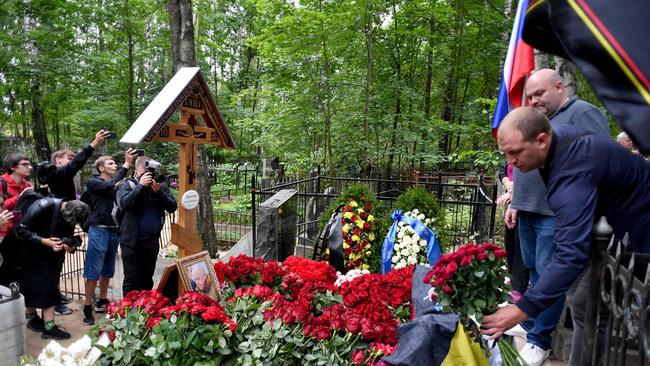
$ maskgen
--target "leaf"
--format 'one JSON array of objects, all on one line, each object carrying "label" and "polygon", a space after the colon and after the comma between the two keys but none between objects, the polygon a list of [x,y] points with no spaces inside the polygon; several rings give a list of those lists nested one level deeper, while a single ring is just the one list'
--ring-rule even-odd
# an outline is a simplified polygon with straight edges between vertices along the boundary
[{"label": "leaf", "polygon": [[473,303],[476,308],[476,309],[480,311],[481,309],[485,308],[486,304],[486,302],[485,301],[481,299],[477,299],[476,301],[475,299]]},{"label": "leaf", "polygon": [[485,271],[475,271],[473,275],[477,277],[480,278],[484,277],[485,273]]}]

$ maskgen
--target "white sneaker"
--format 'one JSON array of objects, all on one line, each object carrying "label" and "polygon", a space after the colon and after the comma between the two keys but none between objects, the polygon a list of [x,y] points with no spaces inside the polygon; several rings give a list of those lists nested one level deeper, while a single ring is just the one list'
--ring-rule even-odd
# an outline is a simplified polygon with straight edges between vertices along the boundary
[{"label": "white sneaker", "polygon": [[548,358],[550,354],[550,350],[544,350],[537,346],[531,343],[527,343],[524,348],[519,352],[522,359],[526,362],[528,366],[541,366],[544,362]]},{"label": "white sneaker", "polygon": [[504,334],[515,337],[520,337],[526,339],[527,335],[527,331],[519,324],[518,324],[504,332],[506,333]]}]

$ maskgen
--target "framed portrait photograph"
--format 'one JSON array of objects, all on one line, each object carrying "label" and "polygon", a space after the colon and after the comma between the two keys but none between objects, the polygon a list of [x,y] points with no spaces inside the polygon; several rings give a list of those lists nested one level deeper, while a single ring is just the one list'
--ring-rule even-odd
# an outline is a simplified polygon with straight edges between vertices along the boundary
[{"label": "framed portrait photograph", "polygon": [[187,291],[192,291],[204,294],[216,300],[220,299],[220,286],[210,257],[208,251],[204,251],[199,253],[176,260],[179,275],[181,280]]}]

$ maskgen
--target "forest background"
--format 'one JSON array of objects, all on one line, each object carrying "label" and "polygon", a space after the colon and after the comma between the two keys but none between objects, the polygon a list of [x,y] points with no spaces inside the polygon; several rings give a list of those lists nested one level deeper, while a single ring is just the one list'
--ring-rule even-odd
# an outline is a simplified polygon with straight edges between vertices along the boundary
[{"label": "forest background", "polygon": [[[490,121],[494,108],[502,66],[517,1],[501,0],[196,0],[192,1],[197,60],[239,149],[230,152],[211,148],[207,150],[209,164],[258,165],[261,157],[278,157],[289,173],[304,173],[320,165],[326,174],[347,176],[374,173],[387,177],[417,169],[424,171],[445,170],[460,166],[464,170],[492,174],[503,160],[491,135]],[[24,149],[37,160],[48,160],[52,151],[66,146],[77,150],[90,141],[99,128],[109,128],[121,136],[172,76],[171,39],[166,0],[0,0],[0,129],[3,153]],[[568,62],[537,54],[538,66],[558,68],[572,91],[578,90],[581,98],[602,106],[581,77]],[[174,169],[177,151],[176,144],[157,144],[145,147],[148,154]],[[115,139],[101,153],[116,154],[123,149]]]}]

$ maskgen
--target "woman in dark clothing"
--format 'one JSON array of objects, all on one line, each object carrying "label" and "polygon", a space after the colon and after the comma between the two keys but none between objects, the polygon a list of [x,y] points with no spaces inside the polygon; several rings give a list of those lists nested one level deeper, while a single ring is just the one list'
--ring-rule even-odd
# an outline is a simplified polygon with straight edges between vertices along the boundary
[{"label": "woman in dark clothing", "polygon": [[[89,213],[89,208],[85,203],[78,201],[64,201],[53,198],[42,198],[32,204],[16,229],[18,239],[28,248],[28,255],[20,275],[20,289],[25,299],[26,313],[28,320],[27,327],[35,331],[42,331],[42,339],[70,339],[70,334],[56,326],[54,319],[54,308],[60,299],[58,287],[61,257],[67,252],[73,252],[76,248],[73,236],[75,225],[85,223]],[[42,309],[42,319],[37,316],[36,308]]]}]

